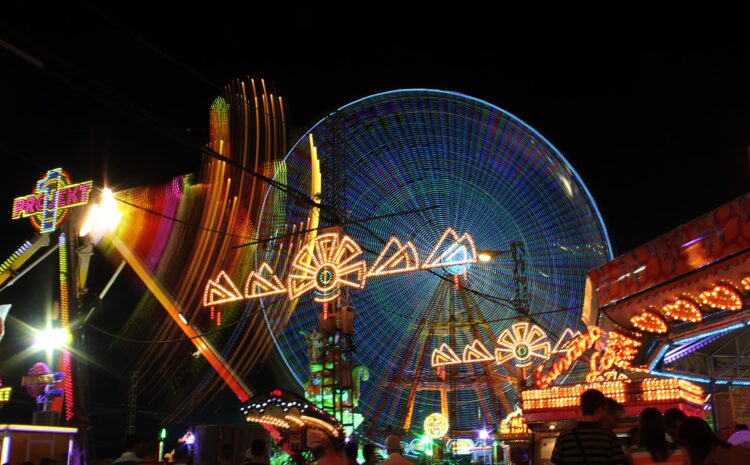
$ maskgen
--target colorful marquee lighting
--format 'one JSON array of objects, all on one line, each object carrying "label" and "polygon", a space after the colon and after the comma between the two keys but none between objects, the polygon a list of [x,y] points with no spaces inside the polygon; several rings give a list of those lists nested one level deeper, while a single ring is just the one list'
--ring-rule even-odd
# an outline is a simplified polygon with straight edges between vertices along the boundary
[{"label": "colorful marquee lighting", "polygon": [[667,332],[667,327],[666,323],[662,318],[652,311],[644,310],[641,314],[631,317],[630,321],[633,326],[642,331],[661,334]]},{"label": "colorful marquee lighting", "polygon": [[698,306],[692,300],[685,298],[679,298],[673,302],[662,307],[662,313],[667,317],[675,320],[689,322],[698,322],[702,320],[702,314]]},{"label": "colorful marquee lighting", "polygon": [[241,300],[243,299],[243,295],[234,283],[224,271],[221,271],[218,275],[215,280],[209,280],[204,290],[203,305],[207,307],[212,305],[224,303]]},{"label": "colorful marquee lighting", "polygon": [[284,294],[287,292],[280,279],[276,276],[271,268],[267,263],[263,263],[257,272],[252,272],[248,277],[245,284],[244,293],[244,297],[250,299],[263,297],[280,294]]},{"label": "colorful marquee lighting", "polygon": [[750,276],[747,276],[742,279],[740,283],[744,291],[750,291]]},{"label": "colorful marquee lighting", "polygon": [[290,429],[290,424],[285,420],[271,416],[267,415],[253,416],[246,416],[246,421],[258,423],[262,424],[266,424],[286,429]]},{"label": "colorful marquee lighting", "polygon": [[642,343],[638,340],[624,335],[616,331],[610,331],[607,335],[607,343],[605,351],[614,354],[614,365],[622,369],[633,369],[631,363]]},{"label": "colorful marquee lighting", "polygon": [[425,418],[423,426],[425,433],[433,438],[442,438],[448,433],[449,427],[448,419],[442,413],[432,413]]},{"label": "colorful marquee lighting", "polygon": [[680,400],[681,399],[699,405],[704,404],[704,394],[703,389],[699,386],[683,379],[672,378],[666,379],[650,378],[642,381],[641,385],[643,398],[646,401]]},{"label": "colorful marquee lighting", "polygon": [[476,340],[464,348],[462,360],[465,363],[469,363],[491,361],[495,360],[495,358],[480,341]]},{"label": "colorful marquee lighting", "polygon": [[[59,235],[59,273],[60,295],[60,313],[62,326],[61,330],[69,335],[67,328],[69,324],[69,307],[68,284],[67,278],[68,274],[67,249],[67,238],[64,233]],[[70,352],[65,349],[62,354],[62,370],[64,374],[64,398],[66,409],[65,416],[68,421],[72,418],[73,414],[74,401],[73,394],[73,381]]]},{"label": "colorful marquee lighting", "polygon": [[335,437],[342,436],[342,426],[340,422],[315,405],[301,400],[285,399],[283,391],[276,389],[271,391],[268,397],[261,400],[243,405],[240,410],[248,422],[253,422],[271,425],[277,428],[287,429],[305,426],[320,429]]},{"label": "colorful marquee lighting", "polygon": [[587,332],[579,337],[569,344],[564,356],[554,362],[545,374],[545,365],[539,365],[535,371],[535,382],[538,387],[545,388],[551,385],[561,374],[569,369],[583,354],[587,350],[595,345],[601,339],[603,334],[600,328],[592,325]]},{"label": "colorful marquee lighting", "polygon": [[361,247],[349,236],[341,236],[337,233],[327,233],[319,236],[308,247],[304,247],[296,256],[292,264],[292,270],[287,279],[289,299],[295,299],[309,291],[313,291],[315,301],[320,303],[332,301],[339,297],[342,286],[360,289],[364,287],[366,276],[366,264],[362,257],[363,253]]},{"label": "colorful marquee lighting", "polygon": [[286,415],[284,419],[291,423],[290,424],[291,426],[292,422],[298,426],[304,426],[305,422],[298,416],[292,415]]},{"label": "colorful marquee lighting", "polygon": [[370,270],[367,274],[368,277],[375,276],[380,276],[419,270],[419,255],[414,245],[409,240],[403,245],[395,236],[390,238],[372,265]]},{"label": "colorful marquee lighting", "polygon": [[32,246],[32,242],[26,240],[14,253],[0,264],[0,274],[4,273],[9,270],[15,261],[25,252]]},{"label": "colorful marquee lighting", "polygon": [[741,310],[743,306],[742,298],[736,290],[729,286],[724,284],[718,284],[711,289],[700,293],[698,297],[701,303],[710,307],[723,310]]},{"label": "colorful marquee lighting", "polygon": [[580,397],[583,392],[592,388],[601,391],[604,395],[612,398],[619,402],[625,402],[626,398],[625,391],[625,383],[622,381],[609,381],[609,382],[586,384],[578,384],[570,386],[557,386],[541,389],[532,389],[521,392],[521,404],[523,410],[538,410],[562,408],[577,407],[580,405]]},{"label": "colorful marquee lighting", "polygon": [[460,238],[454,229],[448,228],[443,234],[423,263],[421,267],[423,269],[442,267],[451,267],[469,264],[477,263],[477,253],[473,238],[466,232]]},{"label": "colorful marquee lighting", "polygon": [[452,348],[446,343],[442,343],[438,349],[434,349],[432,353],[431,360],[431,367],[438,367],[448,365],[460,364],[461,360]]},{"label": "colorful marquee lighting", "polygon": [[589,389],[596,389],[622,403],[629,401],[646,402],[683,401],[698,405],[703,405],[704,401],[703,389],[695,384],[682,379],[647,378],[639,381],[633,381],[622,378],[614,380],[587,384],[578,384],[570,386],[558,386],[541,389],[526,390],[521,393],[522,405],[522,410],[543,410],[563,408],[579,408],[580,394]]},{"label": "colorful marquee lighting", "polygon": [[335,437],[339,437],[341,431],[329,423],[314,417],[311,417],[303,414],[300,418],[308,425],[313,425],[328,432],[330,434]]},{"label": "colorful marquee lighting", "polygon": [[516,366],[520,368],[529,366],[535,359],[542,360],[547,360],[551,352],[551,345],[547,338],[547,334],[538,326],[526,322],[514,323],[511,327],[503,331],[497,340],[497,346],[495,350],[495,359],[497,364],[501,364],[511,359],[513,359]]},{"label": "colorful marquee lighting", "polygon": [[54,231],[64,220],[69,213],[68,209],[88,203],[92,187],[92,180],[81,183],[73,184],[68,173],[61,168],[49,170],[37,183],[32,194],[14,199],[12,219],[29,218],[34,228],[41,233],[48,233]]},{"label": "colorful marquee lighting", "polygon": [[590,368],[586,378],[586,382],[591,383],[600,379],[604,373],[616,366],[622,369],[627,369],[632,370],[631,362],[634,358],[641,343],[640,341],[625,336],[615,331],[610,331],[607,335],[607,342],[604,350],[592,353],[589,358],[589,364]]}]

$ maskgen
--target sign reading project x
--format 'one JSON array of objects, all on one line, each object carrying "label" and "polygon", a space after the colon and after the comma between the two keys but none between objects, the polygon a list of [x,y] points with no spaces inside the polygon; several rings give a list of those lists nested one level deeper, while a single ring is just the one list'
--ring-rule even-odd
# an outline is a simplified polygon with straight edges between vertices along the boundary
[{"label": "sign reading project x", "polygon": [[48,233],[54,231],[62,222],[69,212],[70,208],[86,204],[89,200],[92,187],[92,181],[74,184],[72,183],[68,174],[61,168],[50,170],[38,181],[32,194],[14,199],[12,219],[29,218],[34,228],[41,233]]}]

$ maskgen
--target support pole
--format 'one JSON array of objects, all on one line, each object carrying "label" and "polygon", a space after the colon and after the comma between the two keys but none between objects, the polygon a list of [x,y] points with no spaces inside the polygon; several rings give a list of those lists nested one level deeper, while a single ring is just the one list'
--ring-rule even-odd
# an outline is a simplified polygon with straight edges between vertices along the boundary
[{"label": "support pole", "polygon": [[716,411],[715,392],[715,383],[712,379],[709,385],[709,390],[711,397],[711,410],[714,430],[717,434],[719,432],[719,428],[717,415]]},{"label": "support pole", "polygon": [[165,309],[170,316],[194,345],[200,353],[209,363],[235,394],[241,402],[247,401],[252,395],[252,391],[228,363],[199,330],[190,325],[185,317],[180,305],[162,285],[139,257],[117,237],[113,237],[112,242],[114,246]]}]

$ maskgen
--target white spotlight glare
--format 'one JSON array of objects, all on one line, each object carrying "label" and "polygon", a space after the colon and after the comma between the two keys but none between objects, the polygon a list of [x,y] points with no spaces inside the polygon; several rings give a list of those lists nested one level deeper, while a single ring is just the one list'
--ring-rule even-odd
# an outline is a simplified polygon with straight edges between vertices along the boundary
[{"label": "white spotlight glare", "polygon": [[66,329],[60,328],[48,328],[36,334],[34,338],[33,348],[39,350],[44,350],[48,351],[57,350],[64,348],[69,344],[72,339],[71,334]]}]

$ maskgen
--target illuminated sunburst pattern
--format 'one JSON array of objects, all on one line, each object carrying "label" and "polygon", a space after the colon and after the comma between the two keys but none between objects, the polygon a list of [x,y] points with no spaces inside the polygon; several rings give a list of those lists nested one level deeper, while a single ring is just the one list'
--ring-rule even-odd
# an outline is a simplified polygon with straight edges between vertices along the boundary
[{"label": "illuminated sunburst pattern", "polygon": [[360,288],[364,287],[366,276],[366,264],[362,256],[362,251],[359,245],[347,235],[341,236],[337,233],[327,233],[318,236],[314,242],[300,251],[292,264],[292,270],[288,278],[288,289],[290,299],[295,299],[309,291],[313,291],[315,301],[320,303],[332,301],[340,296],[342,287],[349,287]]},{"label": "illuminated sunburst pattern", "polygon": [[495,353],[495,357],[497,364],[501,364],[513,358],[515,365],[521,367],[526,367],[530,365],[536,360],[537,362],[547,360],[551,351],[551,345],[546,334],[539,326],[530,324],[529,322],[514,323],[511,328],[504,330],[498,338]]}]

